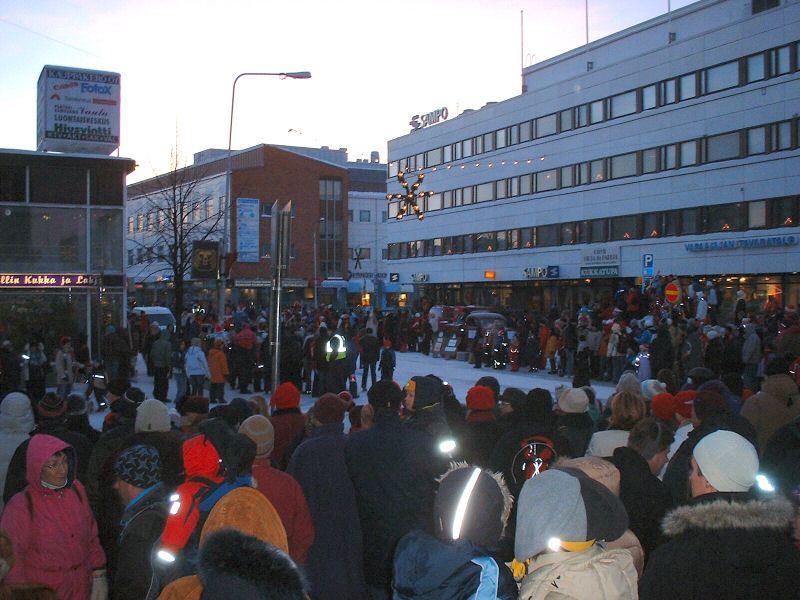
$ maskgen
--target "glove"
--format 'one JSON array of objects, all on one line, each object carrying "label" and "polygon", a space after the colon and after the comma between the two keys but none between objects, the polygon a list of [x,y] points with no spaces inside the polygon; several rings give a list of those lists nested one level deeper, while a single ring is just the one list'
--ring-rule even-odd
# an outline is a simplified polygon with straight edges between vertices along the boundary
[{"label": "glove", "polygon": [[105,569],[99,569],[92,572],[92,588],[89,600],[108,600],[108,583]]}]

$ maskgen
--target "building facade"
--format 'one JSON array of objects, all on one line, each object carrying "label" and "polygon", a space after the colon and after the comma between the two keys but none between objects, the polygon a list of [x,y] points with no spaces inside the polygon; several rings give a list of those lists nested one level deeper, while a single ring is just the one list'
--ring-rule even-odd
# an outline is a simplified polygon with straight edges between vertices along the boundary
[{"label": "building facade", "polygon": [[106,325],[125,325],[124,247],[123,224],[126,197],[125,178],[136,166],[132,159],[83,154],[60,154],[0,149],[0,320],[1,334],[16,344],[18,350],[34,339],[43,341],[48,352],[54,351],[62,335],[71,336],[76,349],[84,340],[92,353],[96,353]]},{"label": "building facade", "polygon": [[400,191],[393,177],[402,169],[411,182],[417,173],[427,175],[421,189],[436,192],[424,203],[425,218],[397,220],[398,203],[389,202],[389,270],[398,272],[402,285],[414,285],[415,296],[439,303],[497,305],[546,311],[553,306],[568,308],[610,297],[620,285],[635,285],[659,273],[677,275],[684,281],[711,279],[720,285],[724,304],[732,305],[737,288],[744,289],[753,303],[773,294],[784,306],[800,302],[800,267],[798,113],[800,102],[800,1],[703,0],[530,67],[523,72],[523,94],[460,115],[389,142],[389,192]]},{"label": "building facade", "polygon": [[[349,166],[363,163],[348,163],[346,149],[308,148],[262,144],[245,150],[232,152],[231,161],[231,204],[226,204],[227,151],[210,149],[196,154],[192,165],[132,185],[129,189],[128,239],[127,244],[128,276],[135,289],[137,304],[174,304],[174,255],[169,254],[179,237],[189,263],[194,241],[219,242],[226,303],[268,305],[272,275],[271,252],[272,210],[277,201],[281,207],[291,200],[291,255],[284,283],[287,302],[312,302],[316,294],[320,302],[343,304],[347,302],[349,258],[348,249],[348,203],[352,187]],[[196,279],[188,269],[185,276],[184,304],[201,303],[209,307],[216,307],[218,295],[218,270]],[[385,165],[379,165],[381,185],[385,191]],[[182,223],[180,235],[176,235],[174,223]]]}]

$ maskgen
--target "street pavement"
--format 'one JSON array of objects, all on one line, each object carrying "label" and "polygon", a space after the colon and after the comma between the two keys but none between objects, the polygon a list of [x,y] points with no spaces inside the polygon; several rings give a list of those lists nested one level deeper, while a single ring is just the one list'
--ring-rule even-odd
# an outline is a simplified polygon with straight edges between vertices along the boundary
[{"label": "street pavement", "polygon": [[[437,358],[414,352],[401,353],[397,352],[394,380],[402,387],[412,376],[434,374],[441,378],[453,387],[457,399],[464,405],[468,389],[482,376],[493,376],[500,382],[501,391],[507,387],[517,387],[525,392],[537,387],[546,389],[553,393],[558,385],[570,385],[572,378],[549,375],[545,372],[529,373],[525,370],[511,372],[509,368],[499,371],[486,366],[478,370],[466,362],[453,359]],[[153,396],[153,377],[147,376],[144,363],[140,354],[137,363],[137,375],[131,384],[142,389],[148,398]],[[592,382],[598,398],[604,401],[613,393],[614,386],[605,382]],[[225,400],[229,401],[237,397],[248,397],[249,394],[240,394],[238,390],[233,390],[226,383],[225,390]],[[94,413],[89,419],[95,428],[101,428],[103,417],[106,411]],[[304,412],[311,407],[316,399],[306,395],[301,396],[301,408]],[[359,404],[367,404],[366,392],[360,392],[355,401]],[[175,384],[170,380],[169,398],[174,398]],[[361,372],[359,368],[356,373],[360,389]],[[170,401],[169,407],[174,409],[174,404]]]}]

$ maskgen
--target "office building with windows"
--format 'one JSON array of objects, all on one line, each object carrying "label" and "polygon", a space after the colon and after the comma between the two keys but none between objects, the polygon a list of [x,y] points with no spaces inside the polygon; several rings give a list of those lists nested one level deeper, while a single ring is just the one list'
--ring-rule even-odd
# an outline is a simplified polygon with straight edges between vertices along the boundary
[{"label": "office building with windows", "polygon": [[410,215],[397,222],[398,203],[389,202],[388,246],[389,270],[399,273],[401,283],[435,303],[499,305],[545,311],[554,305],[564,309],[611,297],[615,289],[659,273],[677,275],[684,281],[712,279],[721,286],[723,307],[734,302],[736,289],[743,288],[753,303],[773,294],[784,305],[800,303],[800,153],[798,149],[798,115],[800,102],[800,3],[796,0],[702,0],[524,69],[522,94],[459,115],[389,142],[389,192],[400,191],[394,177],[400,169],[412,183],[416,173],[427,175],[421,189],[436,192],[425,202],[422,222]]}]

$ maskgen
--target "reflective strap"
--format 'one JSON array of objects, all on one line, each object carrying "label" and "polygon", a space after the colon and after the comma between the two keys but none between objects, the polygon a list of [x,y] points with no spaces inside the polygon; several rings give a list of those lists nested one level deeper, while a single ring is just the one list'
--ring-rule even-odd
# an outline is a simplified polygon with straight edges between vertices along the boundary
[{"label": "reflective strap", "polygon": [[471,562],[481,567],[481,573],[479,579],[479,585],[475,592],[468,600],[496,600],[497,596],[499,581],[499,569],[495,560],[487,556],[481,556],[472,558]]}]

